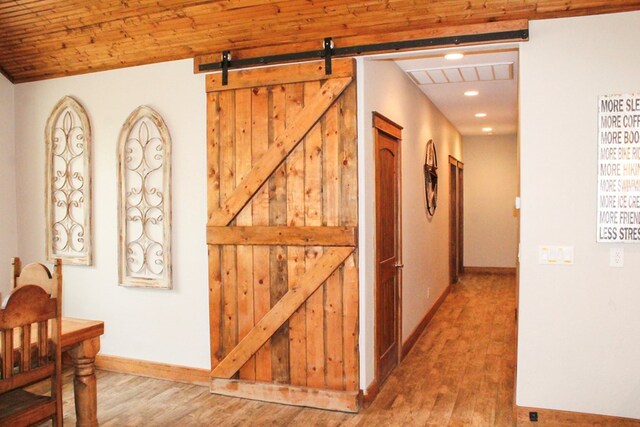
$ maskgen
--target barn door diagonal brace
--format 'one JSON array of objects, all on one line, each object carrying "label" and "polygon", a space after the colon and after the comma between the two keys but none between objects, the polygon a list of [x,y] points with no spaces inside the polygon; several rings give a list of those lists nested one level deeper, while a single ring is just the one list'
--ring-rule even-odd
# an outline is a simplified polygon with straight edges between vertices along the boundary
[{"label": "barn door diagonal brace", "polygon": [[301,141],[325,112],[351,83],[352,79],[348,78],[331,78],[323,85],[317,97],[304,107],[297,115],[292,124],[285,129],[275,140],[266,153],[254,164],[253,169],[249,172],[221,205],[221,207],[210,214],[208,225],[215,226],[226,226],[232,221],[277,168]]},{"label": "barn door diagonal brace", "polygon": [[211,377],[218,378],[231,378],[249,359],[293,314],[328,278],[354,251],[355,247],[333,247],[326,250],[313,267],[298,279],[281,299],[258,322],[225,357],[211,372]]}]

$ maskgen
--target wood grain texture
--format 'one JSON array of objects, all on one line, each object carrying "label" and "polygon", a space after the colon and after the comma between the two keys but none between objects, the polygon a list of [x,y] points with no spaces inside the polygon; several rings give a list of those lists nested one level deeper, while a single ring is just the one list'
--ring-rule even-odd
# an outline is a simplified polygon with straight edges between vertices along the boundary
[{"label": "wood grain texture", "polygon": [[240,342],[211,372],[212,377],[229,378],[258,350],[275,332],[301,305],[352,252],[354,248],[331,248],[316,263],[315,268],[308,270],[299,280],[252,329]]},{"label": "wood grain texture", "polygon": [[[334,273],[327,279],[325,287],[325,297],[323,303],[326,335],[325,368],[325,384],[327,388],[335,390],[344,390],[343,348],[343,326],[342,275],[339,271]],[[340,163],[339,106],[336,102],[326,113],[323,132],[322,180],[324,188],[322,193],[323,225],[333,228],[339,224],[340,200]]]},{"label": "wood grain texture", "polygon": [[[449,37],[457,35],[473,35],[499,32],[523,30],[528,29],[528,19],[511,19],[502,21],[487,22],[478,24],[462,23],[452,23],[444,25],[425,25],[407,30],[395,30],[369,33],[362,27],[358,32],[343,37],[333,36],[334,45],[338,47],[344,47],[366,45],[399,41],[445,37]],[[277,45],[240,48],[233,51],[234,58],[239,59],[253,58],[257,57],[306,51],[313,51],[318,49],[318,39],[314,40],[282,40]],[[194,59],[194,71],[199,72],[198,66],[203,63],[220,62],[220,53],[197,55]],[[394,49],[378,51],[383,52],[397,51]],[[318,33],[319,39],[324,39],[324,35]],[[523,41],[519,39],[513,41]]]},{"label": "wood grain texture", "polygon": [[[322,197],[326,184],[322,179],[322,135],[325,119],[323,116],[307,134],[305,143],[304,164],[304,218],[306,226],[322,226]],[[307,386],[321,388],[325,386],[325,353],[324,334],[325,334],[323,304],[326,286],[322,285],[311,294],[306,302],[306,362]],[[305,247],[305,264],[307,271],[312,270],[323,253],[322,247],[316,246]],[[310,104],[319,95],[321,88],[320,81],[304,83],[304,104]]]},{"label": "wood grain texture", "polygon": [[[340,151],[339,155],[340,169],[340,206],[346,207],[339,210],[339,224],[343,226],[354,226],[358,224],[358,211],[357,206],[350,205],[350,201],[358,200],[357,176],[358,172],[356,101],[356,85],[351,85],[343,94],[339,106],[338,126],[340,137]],[[359,323],[358,254],[354,253],[346,261],[343,267],[343,342],[344,348],[343,355],[344,379],[345,389],[350,391],[359,390],[359,349],[358,345]]]},{"label": "wood grain texture", "polygon": [[[306,142],[302,142],[291,153],[286,161],[287,189],[287,227],[292,230],[301,228],[305,225],[304,211],[305,207],[304,192],[304,168],[305,146]],[[307,386],[306,361],[306,313],[304,304],[291,315],[288,322],[289,332],[289,349],[291,356],[289,363],[290,383],[295,386]],[[316,64],[315,70],[304,64],[299,64],[306,69],[293,68],[291,73],[281,76],[282,81],[294,83],[287,86],[286,95],[286,115],[289,122],[304,108],[304,85],[299,82],[307,80],[310,76],[315,75],[316,79],[321,77],[317,68],[321,68],[321,64]],[[305,247],[292,247],[289,241],[287,251],[289,289],[305,273]],[[271,67],[275,71],[281,67]],[[348,67],[353,65],[347,63]],[[298,76],[293,78],[287,76]],[[278,241],[285,241],[279,238]]]},{"label": "wood grain texture", "polygon": [[[286,194],[287,190],[286,169],[285,164],[280,164],[268,181],[270,202],[268,208],[270,224],[278,226],[286,226],[287,204]],[[280,328],[271,339],[271,350],[272,382],[288,383],[290,379],[290,357],[288,320]],[[288,287],[287,248],[281,245],[270,246],[270,272],[271,276],[270,305],[273,308],[287,291]],[[293,120],[287,116],[287,106],[289,102],[287,94],[287,86],[279,85],[272,91],[271,108],[271,122],[269,150],[276,149],[277,141],[286,131],[288,123]],[[276,244],[281,242],[275,240]]]},{"label": "wood grain texture", "polygon": [[220,210],[210,215],[209,225],[228,225],[265,182],[268,177],[274,172],[313,126],[317,120],[351,82],[351,78],[331,79],[322,87],[322,96],[315,97],[295,118],[295,122],[282,131],[268,150],[254,165],[252,169],[239,184],[234,192],[230,191],[224,197],[225,201],[221,205]]},{"label": "wood grain texture", "polygon": [[[61,426],[63,418],[62,409],[62,342],[61,338],[62,308],[62,259],[56,259],[54,275],[42,264],[29,264],[21,271],[21,261],[14,257],[12,279],[16,286],[0,309],[0,425],[7,426],[34,425],[50,419],[54,426]],[[47,384],[46,395],[31,393],[23,388],[36,382],[43,382]],[[41,279],[46,287],[38,286]]]},{"label": "wood grain texture", "polygon": [[353,227],[327,226],[251,226],[219,227],[209,226],[207,230],[207,244],[212,245],[272,245],[275,239],[283,245],[292,246],[305,246],[311,244],[322,246],[357,246],[357,229]]},{"label": "wood grain texture", "polygon": [[448,286],[442,294],[438,298],[433,305],[425,315],[418,325],[405,341],[403,342],[402,349],[402,360],[407,356],[418,340],[421,335],[427,327],[429,323],[444,301],[451,291],[451,286]]},{"label": "wood grain texture", "polygon": [[[269,143],[269,123],[268,116],[270,89],[264,87],[252,90],[251,108],[252,112],[252,159],[253,163],[260,159],[268,149]],[[254,272],[253,276],[254,284],[254,325],[271,309],[270,298],[269,247],[253,247],[253,258]],[[269,226],[269,186],[264,186],[256,194],[252,201],[253,227]],[[272,381],[271,344],[268,340],[256,353],[255,357],[256,363],[256,381]]]},{"label": "wood grain texture", "polygon": [[[222,293],[223,297],[221,310],[224,314],[221,320],[222,330],[221,349],[223,354],[228,353],[238,342],[237,278],[236,246],[220,246],[220,261],[221,265],[220,272]],[[220,171],[218,187],[221,203],[236,189],[235,176],[236,163],[235,158],[235,117],[236,109],[234,92],[221,92],[219,106],[220,128],[220,152],[219,156],[220,162]],[[209,218],[216,214],[212,213]]]},{"label": "wood grain texture", "polygon": [[[355,396],[358,391],[358,329],[356,87],[353,77],[330,76],[314,74],[318,64],[291,65],[291,75],[277,71],[286,83],[260,87],[241,87],[209,92],[210,152],[208,185],[210,190],[207,241],[212,258],[210,278],[212,327],[212,373],[233,376],[240,362],[239,380],[249,383],[268,383],[326,391],[333,390]],[[324,254],[331,254],[346,250],[344,256],[319,283],[306,283],[325,262]],[[300,283],[316,286],[298,305],[291,307],[289,301]],[[353,70],[353,62],[340,61],[349,76]],[[310,71],[311,77],[291,77],[305,69]],[[272,68],[264,68],[267,81],[273,82]],[[248,346],[244,340],[251,336]]]},{"label": "wood grain texture", "polygon": [[[226,90],[298,83],[321,80],[327,78],[324,62],[313,61],[315,62],[302,63],[283,66],[274,66],[266,68],[235,70],[230,71],[227,85],[222,84],[221,73],[207,74],[206,79],[206,88],[208,92],[222,90]],[[350,59],[339,59],[332,62],[331,78],[351,77],[355,76],[354,62]],[[302,99],[299,99],[297,111],[303,106]],[[301,87],[291,90],[296,91],[302,96]]]},{"label": "wood grain texture", "polygon": [[214,393],[232,397],[241,397],[245,399],[254,399],[262,401],[298,406],[319,407],[334,411],[357,412],[359,408],[359,398],[358,393],[354,392],[320,390],[303,387],[283,387],[279,385],[267,383],[251,383],[234,380],[214,379],[211,382],[211,389]]},{"label": "wood grain texture", "polygon": [[[211,394],[208,387],[98,370],[98,413],[101,426],[163,426],[176,425],[195,426],[210,425],[213,419],[216,426],[362,426],[488,426],[511,427],[515,424],[512,399],[515,326],[513,311],[515,304],[515,278],[507,275],[466,275],[445,300],[409,354],[391,375],[370,406],[355,414],[268,403]],[[75,425],[72,376],[67,370],[63,389],[65,425]],[[430,418],[438,423],[427,422]]]},{"label": "wood grain texture", "polygon": [[64,317],[62,320],[62,331],[61,344],[63,351],[67,351],[73,346],[82,341],[83,341],[98,337],[104,334],[104,324],[102,321]]},{"label": "wood grain texture", "polygon": [[372,121],[375,144],[375,199],[376,223],[375,256],[376,260],[375,275],[375,331],[374,354],[375,378],[378,383],[383,384],[387,376],[401,360],[402,314],[402,200],[402,127],[374,111]]},{"label": "wood grain texture", "polygon": [[130,0],[125,2],[118,0],[11,0],[3,3],[0,9],[0,70],[16,83],[185,58],[208,54],[207,61],[219,61],[222,50],[231,50],[234,58],[321,49],[323,37],[332,36],[337,46],[342,47],[371,43],[493,31],[509,26],[510,21],[609,13],[640,9],[637,0],[525,0],[516,2],[473,0],[437,0],[426,2],[407,0],[392,0],[384,2],[346,2],[339,0],[325,0],[316,7],[310,7],[305,0],[243,0],[231,2]]},{"label": "wood grain texture", "polygon": [[96,356],[96,368],[101,370],[136,375],[153,378],[204,386],[208,386],[210,381],[210,370],[175,365],[107,355],[100,354]]},{"label": "wood grain texture", "polygon": [[[236,118],[235,135],[236,185],[239,185],[252,168],[252,106],[251,97],[252,93],[250,89],[235,90]],[[238,330],[238,339],[241,340],[251,329],[255,324],[254,314],[253,265],[253,247],[249,245],[238,245],[236,249],[237,255],[237,265],[238,285],[237,289],[238,299],[238,313],[239,317]],[[248,203],[239,213],[236,218],[236,225],[242,227],[250,227],[253,221],[252,212],[252,204]],[[255,380],[255,356],[252,356],[240,370],[239,374],[241,379]]]}]

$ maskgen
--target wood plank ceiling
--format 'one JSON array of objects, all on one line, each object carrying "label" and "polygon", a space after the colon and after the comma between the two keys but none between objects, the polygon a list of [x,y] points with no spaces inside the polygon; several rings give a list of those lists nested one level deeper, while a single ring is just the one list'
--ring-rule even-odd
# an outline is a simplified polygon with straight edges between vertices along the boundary
[{"label": "wood plank ceiling", "polygon": [[357,36],[372,36],[397,32],[416,35],[446,27],[521,19],[537,19],[605,13],[640,9],[640,0],[363,0],[356,1],[332,0],[30,0],[1,0],[0,5],[0,72],[16,83],[192,57],[209,53],[219,54],[223,50],[251,50],[268,54],[269,50],[286,45],[295,50],[297,44],[311,43],[319,49],[324,37],[338,38],[343,46],[353,44]]}]

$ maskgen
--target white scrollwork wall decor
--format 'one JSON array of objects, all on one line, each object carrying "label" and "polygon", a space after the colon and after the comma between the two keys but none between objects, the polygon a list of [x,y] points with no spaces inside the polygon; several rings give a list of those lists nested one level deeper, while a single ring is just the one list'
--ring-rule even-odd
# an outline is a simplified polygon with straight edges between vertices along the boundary
[{"label": "white scrollwork wall decor", "polygon": [[157,112],[146,106],[141,106],[131,113],[122,128],[118,144],[119,192],[119,283],[124,286],[171,288],[171,196],[170,192],[171,170],[171,139],[165,122]]},{"label": "white scrollwork wall decor", "polygon": [[70,96],[65,96],[54,107],[47,121],[45,131],[46,153],[45,180],[46,250],[47,259],[51,261],[60,257],[64,263],[80,265],[92,265],[91,190],[91,130],[87,113],[80,103]]}]

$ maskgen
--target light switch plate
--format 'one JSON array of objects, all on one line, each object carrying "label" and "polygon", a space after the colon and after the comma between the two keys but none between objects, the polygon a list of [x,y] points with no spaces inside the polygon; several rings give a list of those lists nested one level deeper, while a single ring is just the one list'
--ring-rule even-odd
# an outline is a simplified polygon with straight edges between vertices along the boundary
[{"label": "light switch plate", "polygon": [[539,256],[538,263],[546,265],[572,265],[574,262],[574,246],[559,246],[539,245]]}]

